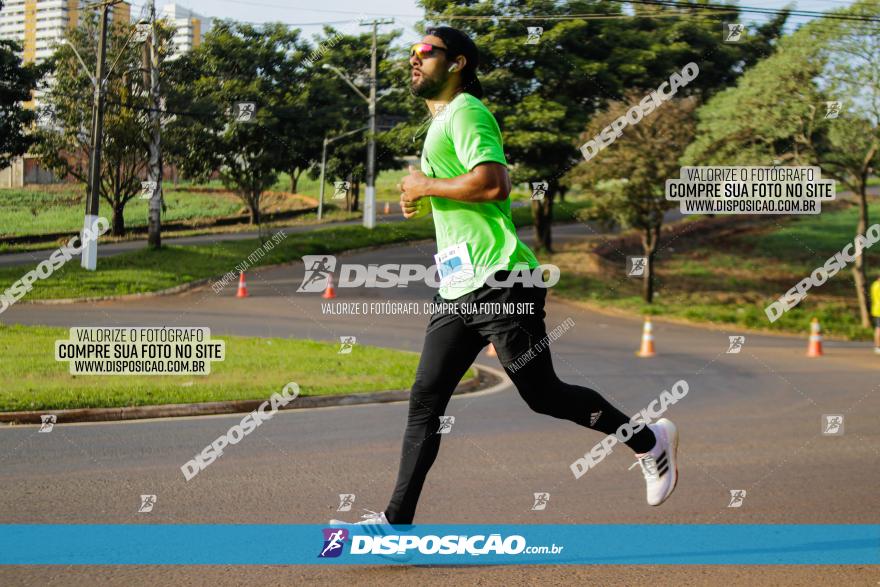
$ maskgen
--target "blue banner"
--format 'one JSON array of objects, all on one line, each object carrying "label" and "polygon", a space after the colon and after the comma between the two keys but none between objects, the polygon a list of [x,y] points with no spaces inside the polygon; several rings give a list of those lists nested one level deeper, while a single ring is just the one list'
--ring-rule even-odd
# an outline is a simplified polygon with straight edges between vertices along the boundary
[{"label": "blue banner", "polygon": [[0,564],[99,565],[122,564],[248,564],[271,565],[300,564],[695,564],[842,564],[853,565],[880,564],[880,525],[420,525],[380,529],[374,526],[284,525],[68,524],[62,525],[0,524]]}]

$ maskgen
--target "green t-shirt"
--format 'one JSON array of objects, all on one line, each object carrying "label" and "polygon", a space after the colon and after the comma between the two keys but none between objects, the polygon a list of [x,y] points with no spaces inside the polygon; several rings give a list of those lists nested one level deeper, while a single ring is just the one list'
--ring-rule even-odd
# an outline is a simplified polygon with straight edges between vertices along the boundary
[{"label": "green t-shirt", "polygon": [[[455,245],[464,244],[469,254],[472,270],[465,269],[450,276],[451,283],[441,283],[440,294],[444,299],[454,299],[481,287],[489,276],[496,271],[538,267],[539,263],[531,250],[518,239],[511,215],[509,200],[482,203],[457,201],[438,197],[430,197],[436,232],[438,255]],[[460,93],[443,109],[436,114],[427,132],[421,159],[422,173],[433,178],[452,178],[467,173],[479,164],[487,162],[496,162],[506,166],[500,129],[493,115],[479,99],[467,93]],[[443,272],[462,268],[454,253]]]}]

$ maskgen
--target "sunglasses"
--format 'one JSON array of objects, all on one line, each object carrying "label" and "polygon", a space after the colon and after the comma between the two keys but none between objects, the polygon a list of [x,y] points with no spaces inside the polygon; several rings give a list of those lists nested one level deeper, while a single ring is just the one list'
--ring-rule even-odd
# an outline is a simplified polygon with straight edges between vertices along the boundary
[{"label": "sunglasses", "polygon": [[434,56],[436,51],[447,51],[447,48],[434,45],[427,43],[416,43],[410,47],[410,57],[416,56],[420,59],[424,59],[426,57],[430,57]]}]

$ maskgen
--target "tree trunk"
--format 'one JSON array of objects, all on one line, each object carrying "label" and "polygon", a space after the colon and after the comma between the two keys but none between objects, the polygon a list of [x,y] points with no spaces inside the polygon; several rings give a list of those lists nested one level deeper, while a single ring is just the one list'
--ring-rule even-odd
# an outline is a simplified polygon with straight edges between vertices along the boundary
[{"label": "tree trunk", "polygon": [[[870,328],[871,324],[870,316],[868,290],[867,268],[865,261],[865,250],[855,257],[853,268],[853,274],[859,308],[861,323],[864,328]],[[868,211],[866,181],[861,181],[859,187],[859,217],[857,229],[857,234],[864,235],[868,226]]]},{"label": "tree trunk", "polygon": [[260,215],[260,194],[252,194],[248,201],[249,219],[249,223],[252,225],[259,225],[261,220]]},{"label": "tree trunk", "polygon": [[124,203],[113,203],[113,213],[111,234],[114,236],[124,236],[125,232],[124,209]]},{"label": "tree trunk", "polygon": [[535,228],[536,249],[552,253],[552,212],[555,189],[551,182],[542,200],[532,200],[531,205]]},{"label": "tree trunk", "polygon": [[295,169],[289,171],[290,179],[290,192],[295,194],[297,192],[298,180],[299,175]]},{"label": "tree trunk", "polygon": [[351,188],[352,202],[350,211],[355,212],[359,211],[359,200],[360,186],[360,182],[352,180],[351,184]]},{"label": "tree trunk", "polygon": [[643,232],[642,237],[643,254],[646,258],[646,265],[643,277],[643,299],[649,304],[653,303],[654,289],[654,260],[660,233],[660,224],[654,227],[650,227]]}]

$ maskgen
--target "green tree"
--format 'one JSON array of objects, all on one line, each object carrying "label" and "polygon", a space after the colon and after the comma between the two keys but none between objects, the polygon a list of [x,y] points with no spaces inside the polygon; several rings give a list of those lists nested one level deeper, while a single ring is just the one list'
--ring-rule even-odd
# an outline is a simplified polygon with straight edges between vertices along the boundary
[{"label": "green tree", "polygon": [[[142,48],[138,43],[128,41],[133,30],[133,25],[115,24],[108,29],[106,60],[108,65],[115,64],[105,83],[106,105],[99,195],[112,207],[112,235],[125,234],[124,209],[127,203],[141,193],[141,184],[148,162],[147,112],[149,105],[140,69]],[[89,158],[91,154],[92,98],[94,90],[90,77],[83,69],[72,47],[76,47],[90,71],[94,71],[97,58],[98,18],[93,14],[77,28],[67,32],[67,43],[59,46],[50,61],[54,72],[54,80],[43,97],[40,115],[47,123],[40,128],[34,149],[44,164],[59,176],[71,175],[82,183],[87,182]]]},{"label": "green tree", "polygon": [[[662,106],[662,113],[654,112],[626,131],[609,147],[603,150],[588,162],[581,162],[568,174],[567,181],[596,186],[589,194],[594,203],[589,213],[595,220],[612,221],[624,227],[637,229],[640,233],[643,253],[647,260],[643,278],[643,297],[646,302],[652,303],[654,293],[654,261],[665,212],[676,207],[678,203],[665,200],[665,180],[678,175],[679,160],[694,137],[696,122],[694,115],[698,99],[693,96],[682,99],[673,99]],[[624,100],[612,102],[606,110],[592,120],[582,138],[586,140],[594,136],[624,113],[641,98],[641,93],[633,91],[624,96]]]},{"label": "green tree", "polygon": [[[777,163],[820,166],[823,172],[856,194],[859,213],[856,234],[863,234],[869,225],[867,179],[880,163],[880,107],[880,31],[863,23],[832,19],[819,19],[806,25],[781,43],[779,50],[746,73],[736,86],[718,94],[699,110],[698,138],[687,151],[684,160],[687,164],[766,165]],[[870,312],[865,255],[858,255],[853,265],[853,275],[862,325],[870,327]],[[834,13],[880,17],[880,7],[874,1],[862,1]],[[828,118],[828,102],[841,102],[840,114],[835,118]]]},{"label": "green tree", "polygon": [[[44,73],[46,68],[32,64],[24,64],[18,54],[21,50],[21,45],[9,40],[0,40],[0,169],[7,166],[12,159],[27,152],[37,137],[29,131],[36,120],[35,110],[25,107],[24,103],[30,100],[32,95]],[[0,11],[3,5],[0,0]]]},{"label": "green tree", "polygon": [[[785,20],[784,13],[761,27],[740,44],[722,44],[722,24],[718,18],[692,17],[691,9],[635,6],[635,14],[624,14],[622,3],[587,0],[564,2],[541,0],[494,0],[477,3],[460,3],[447,0],[422,0],[428,22],[450,23],[471,33],[480,50],[486,101],[501,126],[514,182],[546,181],[550,186],[543,200],[532,202],[538,245],[549,250],[553,247],[550,226],[555,195],[566,188],[561,177],[582,159],[574,143],[593,115],[610,101],[619,100],[628,88],[654,88],[689,62],[696,61],[703,72],[685,92],[705,96],[730,83],[760,55],[771,50]],[[543,27],[538,43],[527,44],[527,27]],[[736,12],[725,13],[724,20],[737,20]],[[602,17],[576,18],[585,13]]]},{"label": "green tree", "polygon": [[[289,155],[295,150],[296,136],[290,126],[297,113],[296,105],[290,102],[291,88],[301,87],[296,69],[305,49],[299,38],[299,32],[279,23],[257,26],[229,21],[216,21],[200,47],[170,64],[169,112],[176,115],[167,128],[169,157],[191,178],[206,178],[216,171],[225,186],[236,193],[248,209],[251,224],[260,223],[260,202],[262,194],[276,183],[279,171],[290,168]],[[243,104],[255,104],[255,112],[251,113]]]}]

